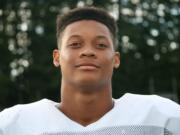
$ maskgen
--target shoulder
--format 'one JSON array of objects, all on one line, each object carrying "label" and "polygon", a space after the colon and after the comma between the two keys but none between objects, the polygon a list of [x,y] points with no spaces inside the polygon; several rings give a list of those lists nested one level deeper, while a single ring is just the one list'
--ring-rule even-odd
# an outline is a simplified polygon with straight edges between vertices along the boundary
[{"label": "shoulder", "polygon": [[47,99],[42,99],[44,100],[37,101],[32,103],[26,104],[15,105],[15,106],[5,109],[1,112],[0,113],[0,130],[5,128],[12,124],[17,122],[18,121],[20,117],[26,116],[30,114],[33,115],[39,111],[41,110],[42,111],[44,107],[44,110],[46,105],[47,107],[49,103],[54,102]]},{"label": "shoulder", "polygon": [[134,94],[126,93],[122,98],[118,99],[117,98],[117,103],[119,104],[123,103],[128,105],[132,107],[134,106],[140,109],[141,108],[148,109],[150,108],[156,110],[160,113],[164,114],[168,116],[175,117],[179,117],[180,119],[180,105],[173,101],[169,99],[156,95],[144,95]]}]

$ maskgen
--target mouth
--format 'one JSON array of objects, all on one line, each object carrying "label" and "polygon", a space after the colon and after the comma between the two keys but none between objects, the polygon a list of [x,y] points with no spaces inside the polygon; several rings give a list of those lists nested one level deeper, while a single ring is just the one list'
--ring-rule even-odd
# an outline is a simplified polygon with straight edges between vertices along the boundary
[{"label": "mouth", "polygon": [[78,69],[87,70],[95,70],[101,67],[96,64],[90,63],[81,63],[83,64],[79,64],[74,67],[77,67]]}]

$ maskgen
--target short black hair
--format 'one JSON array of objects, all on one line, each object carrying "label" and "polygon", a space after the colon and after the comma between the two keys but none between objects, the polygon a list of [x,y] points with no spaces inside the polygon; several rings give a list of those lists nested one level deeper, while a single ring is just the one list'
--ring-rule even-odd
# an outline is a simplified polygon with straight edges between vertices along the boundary
[{"label": "short black hair", "polygon": [[82,8],[77,8],[73,9],[66,13],[62,15],[58,15],[57,18],[57,22],[56,20],[57,26],[56,32],[57,40],[58,40],[61,35],[61,34],[66,27],[70,24],[77,21],[84,20],[94,20],[103,24],[108,27],[109,30],[112,36],[114,48],[116,50],[118,49],[117,30],[117,24],[114,18],[110,15],[109,15],[107,11],[103,9],[95,7],[80,7]]}]

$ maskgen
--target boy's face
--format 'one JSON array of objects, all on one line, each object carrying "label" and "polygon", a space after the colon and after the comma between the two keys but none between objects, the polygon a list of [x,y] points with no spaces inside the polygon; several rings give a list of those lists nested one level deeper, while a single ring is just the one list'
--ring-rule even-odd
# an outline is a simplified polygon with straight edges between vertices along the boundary
[{"label": "boy's face", "polygon": [[113,43],[109,29],[103,24],[96,21],[90,20],[82,20],[70,24],[66,27],[62,34],[60,43],[57,43],[61,46],[61,50],[54,50],[53,55],[54,59],[54,63],[57,67],[59,64],[61,69],[62,75],[62,79],[66,84],[78,86],[102,86],[112,82],[111,81],[114,66],[115,67],[118,67],[120,63],[119,57],[119,53],[115,52],[113,47]]}]

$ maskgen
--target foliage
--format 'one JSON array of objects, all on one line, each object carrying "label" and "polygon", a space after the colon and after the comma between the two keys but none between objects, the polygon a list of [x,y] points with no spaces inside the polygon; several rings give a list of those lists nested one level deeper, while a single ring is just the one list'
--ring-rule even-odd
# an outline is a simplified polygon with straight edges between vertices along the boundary
[{"label": "foliage", "polygon": [[2,108],[11,106],[18,103],[25,103],[30,102],[44,98],[49,98],[58,101],[60,96],[59,90],[60,76],[59,71],[53,67],[52,60],[52,50],[56,48],[55,27],[56,14],[66,12],[70,9],[79,6],[92,5],[105,8],[117,19],[119,30],[119,37],[121,57],[121,65],[120,69],[114,72],[113,85],[113,96],[117,98],[126,92],[130,92],[144,94],[159,94],[170,98],[177,101],[178,97],[180,98],[180,47],[179,49],[180,41],[179,35],[180,19],[180,0],[159,1],[157,0],[105,0],[101,1],[95,0],[75,0],[63,1],[55,0],[51,1],[39,0],[34,1],[26,0],[5,0],[0,2],[0,107]]}]

